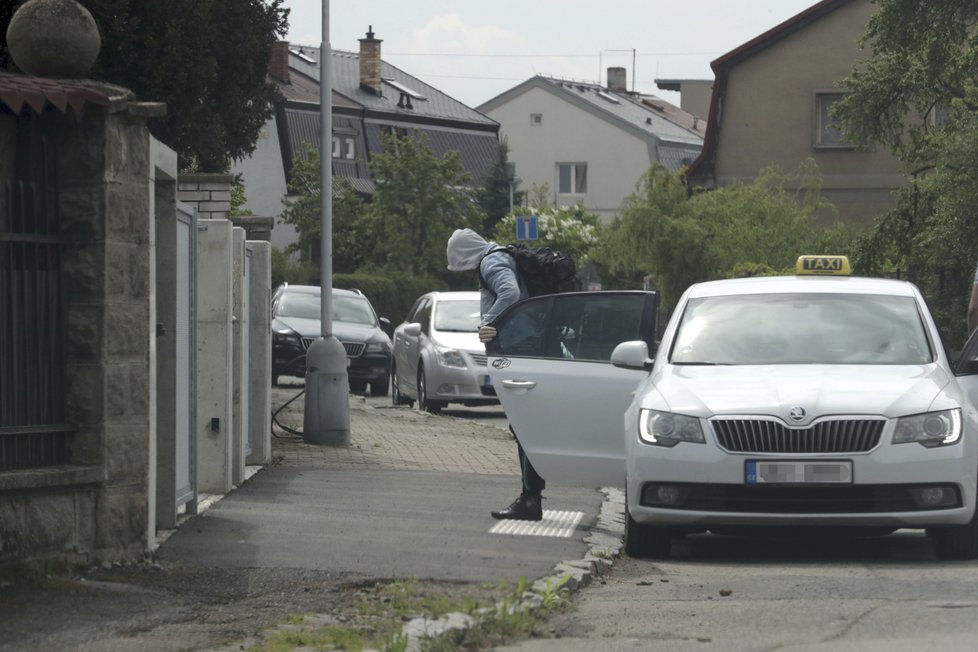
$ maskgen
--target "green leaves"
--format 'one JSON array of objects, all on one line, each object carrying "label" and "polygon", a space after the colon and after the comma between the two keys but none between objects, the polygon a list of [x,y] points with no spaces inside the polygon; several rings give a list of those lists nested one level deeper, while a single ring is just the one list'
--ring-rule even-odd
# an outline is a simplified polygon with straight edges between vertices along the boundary
[{"label": "green leaves", "polygon": [[869,55],[841,85],[849,94],[837,106],[835,117],[843,123],[845,133],[862,144],[881,144],[902,160],[909,173],[908,187],[897,194],[895,207],[878,221],[873,232],[857,243],[854,264],[860,271],[900,276],[916,283],[927,299],[950,350],[960,347],[966,335],[965,312],[978,251],[978,224],[974,218],[974,208],[978,203],[978,184],[974,172],[978,163],[978,54],[978,5],[971,0],[876,0],[877,12],[868,24],[864,41]]}]

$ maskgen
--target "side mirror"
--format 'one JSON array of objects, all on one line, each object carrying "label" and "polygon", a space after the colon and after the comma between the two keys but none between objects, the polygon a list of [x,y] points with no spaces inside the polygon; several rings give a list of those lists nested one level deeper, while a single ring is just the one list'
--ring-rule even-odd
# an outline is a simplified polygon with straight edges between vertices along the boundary
[{"label": "side mirror", "polygon": [[641,369],[648,370],[652,368],[653,361],[649,356],[648,344],[644,341],[638,340],[623,342],[617,345],[610,356],[610,362],[617,367],[629,369]]},{"label": "side mirror", "polygon": [[402,330],[403,333],[408,336],[415,337],[419,336],[421,332],[421,323],[415,322],[406,325]]}]

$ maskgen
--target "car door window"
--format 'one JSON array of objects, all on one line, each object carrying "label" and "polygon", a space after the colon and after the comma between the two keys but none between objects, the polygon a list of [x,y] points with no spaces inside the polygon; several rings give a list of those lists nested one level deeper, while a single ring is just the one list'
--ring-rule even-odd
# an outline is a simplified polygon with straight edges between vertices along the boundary
[{"label": "car door window", "polygon": [[416,319],[421,325],[421,331],[426,334],[429,334],[430,328],[430,320],[432,309],[432,303],[430,299],[425,299],[417,314]]},{"label": "car door window", "polygon": [[486,347],[491,355],[596,361],[608,361],[613,350],[620,342],[632,340],[644,340],[652,347],[655,334],[655,295],[651,293],[576,293],[526,300],[510,308],[497,322],[498,337]]}]

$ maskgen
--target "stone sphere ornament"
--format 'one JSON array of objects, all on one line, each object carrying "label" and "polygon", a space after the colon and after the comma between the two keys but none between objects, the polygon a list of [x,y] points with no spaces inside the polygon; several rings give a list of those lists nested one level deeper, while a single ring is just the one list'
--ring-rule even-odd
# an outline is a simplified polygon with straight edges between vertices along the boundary
[{"label": "stone sphere ornament", "polygon": [[16,11],[10,21],[6,34],[10,54],[19,69],[30,75],[53,78],[82,78],[89,72],[96,61],[101,45],[101,37],[94,19],[89,11],[75,0],[29,0]]}]

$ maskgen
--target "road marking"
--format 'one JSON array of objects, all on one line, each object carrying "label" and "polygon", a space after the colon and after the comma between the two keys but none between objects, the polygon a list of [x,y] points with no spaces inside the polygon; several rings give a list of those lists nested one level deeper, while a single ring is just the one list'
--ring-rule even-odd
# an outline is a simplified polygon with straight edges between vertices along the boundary
[{"label": "road marking", "polygon": [[501,520],[488,531],[494,534],[503,534],[523,536],[543,536],[565,538],[570,538],[585,514],[579,511],[565,511],[545,510],[541,521]]}]

